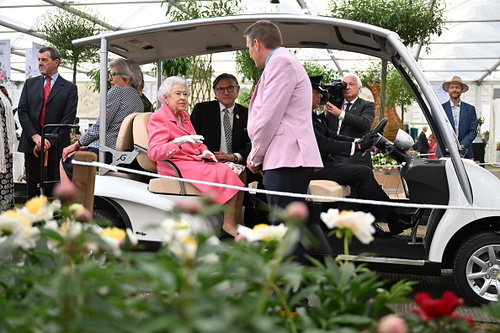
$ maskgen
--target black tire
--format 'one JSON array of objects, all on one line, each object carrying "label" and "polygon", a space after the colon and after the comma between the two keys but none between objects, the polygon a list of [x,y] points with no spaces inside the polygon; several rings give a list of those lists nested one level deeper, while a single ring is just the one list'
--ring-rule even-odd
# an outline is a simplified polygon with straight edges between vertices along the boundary
[{"label": "black tire", "polygon": [[460,246],[455,256],[453,266],[453,273],[455,281],[464,298],[469,305],[480,305],[489,303],[498,300],[498,295],[500,292],[500,235],[492,232],[482,232],[467,239]]},{"label": "black tire", "polygon": [[93,218],[96,224],[97,224],[101,227],[105,228],[106,227],[116,227],[121,229],[125,229],[125,227],[123,223],[119,217],[114,213],[104,209],[100,208],[95,208],[93,212]]}]

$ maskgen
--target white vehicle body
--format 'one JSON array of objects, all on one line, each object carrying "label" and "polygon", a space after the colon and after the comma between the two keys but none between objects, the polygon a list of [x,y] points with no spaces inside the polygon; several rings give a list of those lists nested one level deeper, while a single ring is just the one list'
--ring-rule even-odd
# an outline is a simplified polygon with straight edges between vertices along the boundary
[{"label": "white vehicle body", "polygon": [[[352,254],[367,252],[376,253],[375,257],[356,257],[357,260],[367,262],[381,269],[403,272],[415,271],[425,274],[439,274],[443,268],[453,268],[457,283],[464,296],[472,303],[483,303],[497,300],[500,287],[498,277],[500,272],[500,210],[486,208],[500,207],[500,181],[488,171],[461,157],[457,138],[436,95],[409,51],[402,43],[396,33],[370,25],[341,19],[303,15],[277,14],[262,14],[219,17],[168,23],[109,33],[74,41],[75,45],[93,44],[100,47],[101,59],[101,87],[106,87],[108,50],[126,58],[134,59],[143,64],[181,57],[246,49],[243,31],[253,22],[263,19],[275,22],[281,28],[285,48],[318,48],[351,51],[384,59],[396,67],[413,91],[419,105],[435,135],[441,152],[448,148],[449,156],[438,160],[403,160],[401,174],[407,188],[408,203],[441,205],[441,208],[427,208],[415,211],[415,216],[427,216],[427,230],[424,237],[416,237],[416,227],[412,235],[378,239],[368,246],[353,244]],[[95,191],[96,203],[110,209],[144,241],[156,241],[162,238],[148,229],[152,222],[160,222],[178,199],[198,200],[194,197],[154,194],[149,192],[146,183],[105,175],[97,176]],[[323,235],[322,247],[312,252],[318,255],[339,255],[343,251],[334,240]],[[100,109],[105,111],[106,91],[101,91]],[[201,230],[205,227],[201,221],[193,221]],[[316,231],[322,228],[317,220]],[[207,227],[217,227],[215,223]],[[324,204],[319,209],[326,209]]]}]

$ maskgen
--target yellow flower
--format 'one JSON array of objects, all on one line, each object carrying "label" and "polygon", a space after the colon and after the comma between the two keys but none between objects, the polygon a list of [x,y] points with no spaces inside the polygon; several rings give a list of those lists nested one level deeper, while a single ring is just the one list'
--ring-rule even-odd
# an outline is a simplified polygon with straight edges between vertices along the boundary
[{"label": "yellow flower", "polygon": [[276,225],[258,224],[251,229],[245,226],[241,225],[238,226],[238,234],[245,238],[248,242],[279,240],[283,238],[286,233],[288,229],[284,224]]},{"label": "yellow flower", "polygon": [[46,221],[50,220],[53,216],[54,210],[60,207],[59,201],[57,199],[54,203],[49,204],[47,197],[43,196],[39,196],[31,199],[27,202],[23,208],[19,211],[30,219],[31,222],[35,222]]},{"label": "yellow flower", "polygon": [[103,229],[100,235],[104,238],[105,237],[113,238],[116,239],[121,240],[125,239],[126,234],[124,230],[114,227],[110,227]]},{"label": "yellow flower", "polygon": [[0,246],[4,246],[12,248],[15,247],[20,247],[27,249],[34,247],[38,233],[38,229],[32,227],[31,222],[28,217],[15,210],[9,210],[4,212],[0,216]]},{"label": "yellow flower", "polygon": [[33,198],[26,202],[25,207],[28,211],[30,214],[34,215],[38,213],[43,207],[47,205],[48,201],[47,197],[43,196],[36,196],[38,197],[33,197]]},{"label": "yellow flower", "polygon": [[330,209],[326,212],[320,213],[320,217],[327,227],[331,229],[335,228],[342,229],[349,229],[362,243],[367,244],[374,240],[372,234],[376,231],[372,225],[375,219],[372,214],[363,212],[343,211],[340,214],[338,209]]},{"label": "yellow flower", "polygon": [[110,227],[103,229],[100,233],[101,238],[108,244],[112,251],[114,256],[121,256],[121,247],[127,235],[132,245],[137,245],[137,240],[130,229],[124,230],[114,227]]},{"label": "yellow flower", "polygon": [[29,219],[24,215],[14,210],[7,210],[2,213],[0,217],[0,228],[2,228],[4,221],[15,221],[19,222],[21,226],[27,228],[31,227],[31,223]]}]

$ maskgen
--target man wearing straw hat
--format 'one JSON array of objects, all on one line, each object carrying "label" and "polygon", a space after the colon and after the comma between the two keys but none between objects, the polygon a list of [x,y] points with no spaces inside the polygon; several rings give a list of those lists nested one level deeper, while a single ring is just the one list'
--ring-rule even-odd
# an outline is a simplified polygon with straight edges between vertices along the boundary
[{"label": "man wearing straw hat", "polygon": [[444,90],[448,92],[450,99],[447,103],[442,104],[450,122],[456,133],[461,145],[463,145],[467,151],[464,157],[467,158],[473,158],[472,142],[476,136],[477,132],[477,117],[475,107],[460,100],[461,94],[467,92],[469,88],[468,85],[464,84],[459,76],[454,76],[450,81],[444,82],[442,86]]}]

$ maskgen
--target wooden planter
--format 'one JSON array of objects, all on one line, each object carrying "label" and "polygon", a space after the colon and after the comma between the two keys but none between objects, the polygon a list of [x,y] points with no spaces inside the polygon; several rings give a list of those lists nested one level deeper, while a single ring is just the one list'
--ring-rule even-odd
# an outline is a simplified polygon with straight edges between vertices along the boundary
[{"label": "wooden planter", "polygon": [[400,175],[399,168],[395,168],[391,169],[375,169],[373,170],[375,178],[389,196],[389,197],[401,199],[406,198],[402,184],[402,180]]}]

